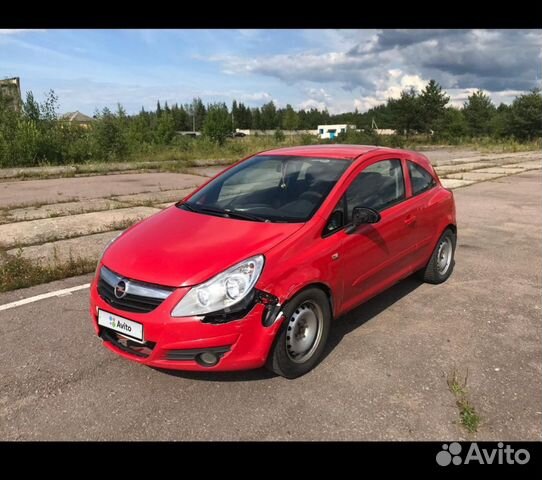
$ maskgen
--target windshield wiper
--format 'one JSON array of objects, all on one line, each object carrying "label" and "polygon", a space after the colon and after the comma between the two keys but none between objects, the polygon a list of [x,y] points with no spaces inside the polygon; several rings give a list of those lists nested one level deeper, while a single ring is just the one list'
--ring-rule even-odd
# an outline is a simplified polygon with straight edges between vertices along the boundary
[{"label": "windshield wiper", "polygon": [[254,221],[263,222],[269,221],[268,220],[258,216],[234,210],[224,209],[218,209],[207,207],[196,206],[187,202],[184,202],[178,205],[183,206],[189,210],[198,213],[207,213],[224,217],[229,218],[235,218]]},{"label": "windshield wiper", "polygon": [[227,212],[223,210],[204,207],[194,205],[187,202],[179,203],[179,207],[185,207],[189,210],[193,212],[200,213],[206,213],[213,214],[221,216],[227,216]]},{"label": "windshield wiper", "polygon": [[264,222],[269,222],[269,220],[259,216],[236,210],[232,210],[226,209],[224,210],[230,217],[235,218],[244,219],[253,221]]},{"label": "windshield wiper", "polygon": [[179,207],[185,207],[189,210],[195,212],[199,211],[187,202],[183,202],[176,205]]}]

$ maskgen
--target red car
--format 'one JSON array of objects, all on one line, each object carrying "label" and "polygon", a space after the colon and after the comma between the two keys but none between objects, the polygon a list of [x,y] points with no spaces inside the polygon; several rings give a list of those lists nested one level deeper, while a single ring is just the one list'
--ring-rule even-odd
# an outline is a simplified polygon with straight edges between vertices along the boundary
[{"label": "red car", "polygon": [[106,248],[91,286],[90,311],[96,333],[103,339],[105,346],[121,356],[149,366],[167,369],[213,371],[251,369],[266,365],[279,375],[293,379],[311,370],[321,359],[333,320],[416,271],[427,283],[443,283],[453,271],[456,240],[456,218],[452,191],[443,188],[428,159],[419,153],[389,148],[353,145],[320,145],[276,149],[256,154],[226,169],[183,200],[128,229]]}]

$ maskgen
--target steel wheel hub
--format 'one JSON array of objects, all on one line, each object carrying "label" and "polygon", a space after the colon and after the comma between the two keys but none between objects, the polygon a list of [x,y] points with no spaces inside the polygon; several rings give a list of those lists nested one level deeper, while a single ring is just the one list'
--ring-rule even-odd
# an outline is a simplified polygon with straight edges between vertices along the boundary
[{"label": "steel wheel hub", "polygon": [[440,242],[437,252],[437,269],[438,273],[442,275],[446,273],[451,263],[453,250],[452,243],[450,238],[445,238]]},{"label": "steel wheel hub", "polygon": [[296,363],[302,363],[309,359],[314,353],[320,342],[322,331],[322,312],[319,306],[311,301],[307,301],[300,305],[294,312],[289,319],[286,336],[286,347],[289,358]]}]

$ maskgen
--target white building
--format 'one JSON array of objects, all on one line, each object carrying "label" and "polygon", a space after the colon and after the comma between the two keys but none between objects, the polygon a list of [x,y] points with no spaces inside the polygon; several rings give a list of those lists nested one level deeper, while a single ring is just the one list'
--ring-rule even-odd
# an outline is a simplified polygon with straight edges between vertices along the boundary
[{"label": "white building", "polygon": [[393,129],[375,129],[375,132],[379,135],[395,135],[396,133],[397,132]]},{"label": "white building", "polygon": [[[236,128],[235,130],[238,136],[270,136],[275,135],[276,130],[274,129],[267,130],[245,129]],[[304,134],[317,135],[317,130],[281,130],[284,135],[287,136],[303,135]]]},{"label": "white building", "polygon": [[179,135],[183,136],[194,137],[198,137],[202,135],[202,133],[198,131],[177,131],[176,133]]},{"label": "white building", "polygon": [[318,125],[317,134],[321,139],[332,139],[336,138],[339,133],[345,133],[347,129],[355,129],[356,127],[355,125],[345,124],[337,124],[335,125]]}]

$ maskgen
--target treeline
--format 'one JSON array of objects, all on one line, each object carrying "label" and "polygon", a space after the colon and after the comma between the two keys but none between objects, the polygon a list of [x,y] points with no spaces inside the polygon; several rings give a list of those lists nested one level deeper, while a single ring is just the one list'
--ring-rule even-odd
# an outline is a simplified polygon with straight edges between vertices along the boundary
[{"label": "treeline", "polygon": [[[494,105],[489,97],[481,91],[474,92],[460,109],[449,105],[450,98],[437,82],[432,79],[420,93],[412,89],[403,91],[399,97],[362,113],[357,111],[332,115],[326,110],[313,109],[296,111],[291,105],[279,109],[272,101],[258,107],[250,107],[234,100],[230,108],[224,103],[205,104],[197,97],[191,104],[173,105],[158,102],[154,110],[148,111],[142,108],[138,114],[128,115],[120,104],[114,112],[107,108],[94,113],[95,120],[89,128],[82,128],[63,121],[58,114],[58,99],[52,90],[40,104],[28,93],[21,112],[14,112],[8,99],[0,97],[0,166],[30,166],[45,163],[56,164],[77,163],[89,161],[118,160],[147,155],[151,158],[158,152],[167,150],[171,152],[190,151],[193,157],[205,155],[218,145],[222,145],[235,129],[278,130],[273,140],[280,143],[284,138],[280,130],[315,130],[319,124],[342,123],[352,124],[364,132],[353,132],[340,136],[336,140],[357,143],[377,143],[384,140],[376,134],[374,128],[395,130],[398,134],[384,141],[401,147],[412,136],[424,135],[426,142],[462,143],[474,138],[512,139],[516,141],[527,141],[542,137],[542,94],[537,89],[517,97],[511,105]],[[203,138],[193,139],[180,136],[179,131],[203,131]],[[236,139],[228,144],[232,154],[245,152]],[[301,143],[317,139],[300,138]]]},{"label": "treeline", "polygon": [[[416,133],[428,133],[434,135],[437,140],[456,143],[466,138],[490,137],[498,139],[511,138],[521,141],[531,140],[542,137],[542,97],[540,89],[535,89],[528,93],[516,97],[510,106],[502,103],[498,106],[494,105],[490,97],[480,90],[470,94],[460,109],[449,105],[449,97],[437,82],[432,79],[420,93],[413,89],[404,90],[398,99],[390,99],[384,104],[367,111],[356,124],[366,124],[369,119],[377,124],[379,128],[390,128],[406,136]],[[350,114],[345,114],[342,118],[347,119]]]},{"label": "treeline", "polygon": [[205,106],[200,98],[195,98],[191,104],[174,104],[169,106],[167,102],[163,104],[158,101],[155,111],[148,112],[142,108],[138,115],[148,119],[165,116],[170,118],[176,131],[203,131],[207,113],[219,111],[224,114],[223,122],[229,122],[230,129],[244,129],[267,130],[275,129],[294,130],[303,130],[316,129],[317,124],[329,123],[335,117],[326,110],[321,111],[317,109],[295,111],[289,103],[285,108],[277,108],[273,101],[264,104],[260,107],[249,107],[243,103],[234,100],[230,108],[224,103],[217,103]]}]

